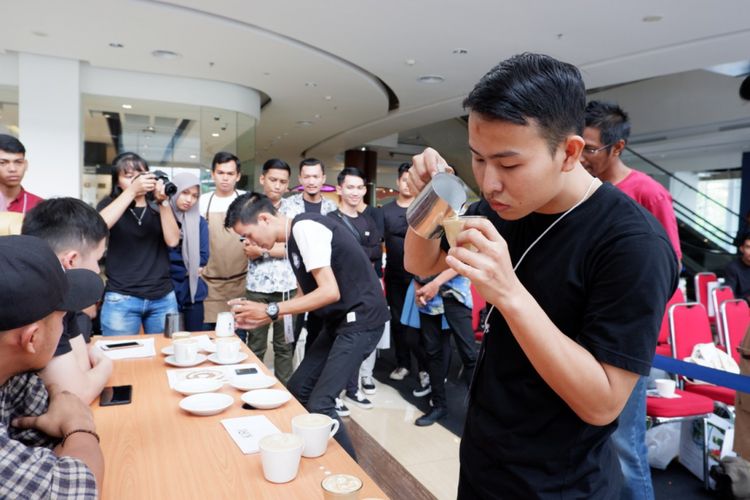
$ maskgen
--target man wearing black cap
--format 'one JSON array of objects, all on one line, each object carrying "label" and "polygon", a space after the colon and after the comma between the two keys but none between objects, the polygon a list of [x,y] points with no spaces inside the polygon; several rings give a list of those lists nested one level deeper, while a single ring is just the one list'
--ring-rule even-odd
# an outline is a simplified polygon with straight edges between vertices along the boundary
[{"label": "man wearing black cap", "polygon": [[0,498],[96,498],[98,485],[103,479],[104,464],[91,411],[79,398],[52,385],[47,389],[34,371],[42,369],[52,357],[62,332],[62,319],[66,311],[78,311],[94,303],[103,293],[103,284],[98,276],[89,270],[77,269],[64,272],[59,260],[43,240],[29,236],[0,236],[0,302],[3,306],[0,312]]}]

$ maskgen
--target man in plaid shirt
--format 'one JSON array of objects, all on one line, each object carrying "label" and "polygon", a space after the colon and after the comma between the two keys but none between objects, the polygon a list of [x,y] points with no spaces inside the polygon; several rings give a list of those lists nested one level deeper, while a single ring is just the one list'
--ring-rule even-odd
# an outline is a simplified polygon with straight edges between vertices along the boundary
[{"label": "man in plaid shirt", "polygon": [[93,272],[81,269],[64,272],[56,256],[43,240],[29,236],[5,236],[0,238],[0,316],[0,498],[97,498],[97,485],[103,478],[103,459],[90,409],[75,395],[52,386],[46,388],[34,372],[43,368],[52,356],[62,331],[62,318],[66,311],[78,311],[96,302],[103,292],[102,280]]}]

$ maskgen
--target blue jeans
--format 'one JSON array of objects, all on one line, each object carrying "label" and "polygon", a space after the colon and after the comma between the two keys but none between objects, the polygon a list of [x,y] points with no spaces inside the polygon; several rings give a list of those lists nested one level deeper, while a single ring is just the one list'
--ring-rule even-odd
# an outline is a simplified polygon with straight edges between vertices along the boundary
[{"label": "blue jeans", "polygon": [[335,400],[347,384],[348,374],[353,373],[375,348],[383,332],[383,326],[375,329],[352,332],[342,332],[330,331],[324,326],[313,344],[307,351],[303,360],[288,382],[286,387],[310,413],[323,413],[340,422],[340,428],[334,437],[350,456],[356,460],[356,455],[343,423],[335,410]]},{"label": "blue jeans", "polygon": [[102,333],[105,336],[132,335],[138,334],[142,323],[145,333],[150,334],[163,332],[165,324],[165,318],[167,314],[178,312],[178,307],[174,291],[156,300],[144,299],[115,292],[106,292],[100,318]]},{"label": "blue jeans", "polygon": [[619,418],[617,430],[612,434],[611,439],[614,449],[619,458],[624,479],[620,497],[624,500],[654,500],[654,495],[649,466],[647,448],[645,443],[646,425],[646,393],[648,385],[648,377],[641,376],[635,386]]}]

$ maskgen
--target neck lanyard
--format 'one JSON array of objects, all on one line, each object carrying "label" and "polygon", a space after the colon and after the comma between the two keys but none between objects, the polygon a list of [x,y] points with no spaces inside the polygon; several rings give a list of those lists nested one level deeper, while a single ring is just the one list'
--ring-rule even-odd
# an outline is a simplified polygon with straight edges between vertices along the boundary
[{"label": "neck lanyard", "polygon": [[[207,225],[211,224],[210,223],[210,216],[209,218],[211,204],[215,194],[215,190],[214,192],[212,192],[208,202],[205,214],[205,217]],[[234,190],[235,198],[239,195],[236,189]]]}]

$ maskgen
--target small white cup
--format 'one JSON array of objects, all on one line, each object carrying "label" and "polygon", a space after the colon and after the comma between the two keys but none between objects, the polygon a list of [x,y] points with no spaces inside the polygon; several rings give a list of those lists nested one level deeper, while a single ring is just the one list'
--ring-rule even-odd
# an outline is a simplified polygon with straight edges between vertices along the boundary
[{"label": "small white cup", "polygon": [[236,360],[240,349],[240,339],[236,337],[223,337],[221,338],[217,338],[215,342],[216,348],[216,355],[219,361],[223,363],[232,362]]},{"label": "small white cup", "polygon": [[233,314],[230,312],[220,312],[217,316],[215,331],[217,337],[229,337],[235,335],[235,323]]},{"label": "small white cup", "polygon": [[656,386],[657,394],[662,397],[671,397],[675,394],[676,384],[675,380],[667,379],[656,379],[655,382]]},{"label": "small white cup", "polygon": [[327,450],[328,441],[335,435],[339,428],[340,422],[326,415],[313,413],[309,414],[298,415],[292,418],[292,427],[293,433],[301,437],[304,442],[304,446],[302,456],[312,458],[323,455]]},{"label": "small white cup", "polygon": [[286,433],[279,433],[266,436],[262,438],[259,442],[263,472],[265,479],[274,483],[285,483],[294,479],[297,475],[303,447],[304,444],[302,438],[294,434]]},{"label": "small white cup", "polygon": [[187,338],[179,339],[173,342],[174,352],[174,358],[177,363],[190,363],[196,360],[198,352],[198,342],[193,339]]},{"label": "small white cup", "polygon": [[171,337],[173,342],[177,340],[189,338],[192,336],[191,332],[183,331],[176,331],[178,332],[173,332]]}]

